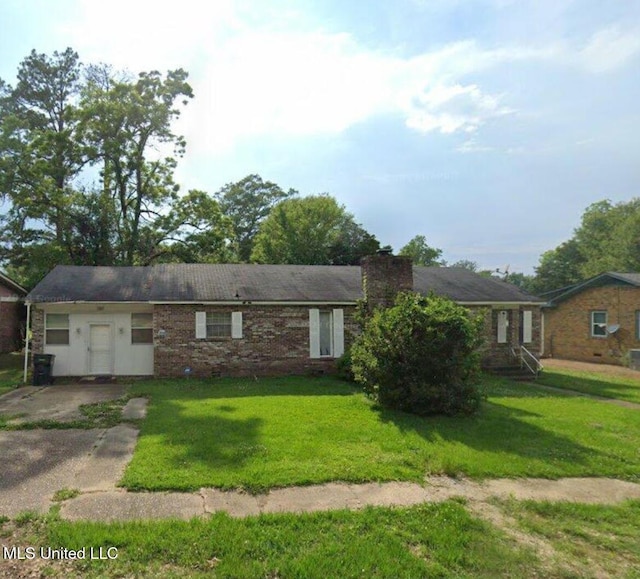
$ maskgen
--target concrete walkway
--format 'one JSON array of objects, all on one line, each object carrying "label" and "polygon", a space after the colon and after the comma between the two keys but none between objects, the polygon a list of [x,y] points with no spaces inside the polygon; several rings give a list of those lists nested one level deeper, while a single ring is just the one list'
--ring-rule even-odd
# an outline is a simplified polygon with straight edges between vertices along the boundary
[{"label": "concrete walkway", "polygon": [[440,502],[455,497],[463,497],[471,501],[484,502],[492,497],[608,504],[630,499],[640,499],[640,485],[615,479],[599,478],[572,478],[556,480],[536,479],[498,479],[481,482],[445,477],[428,477],[423,485],[402,482],[357,484],[331,483],[323,485],[277,489],[263,495],[255,496],[240,492],[202,489],[197,493],[133,493],[122,490],[115,490],[87,493],[65,502],[61,510],[61,517],[71,520],[119,521],[169,518],[188,519],[224,511],[235,518],[266,513],[297,513],[347,509],[359,509],[368,506],[400,507],[417,505],[426,502]]}]

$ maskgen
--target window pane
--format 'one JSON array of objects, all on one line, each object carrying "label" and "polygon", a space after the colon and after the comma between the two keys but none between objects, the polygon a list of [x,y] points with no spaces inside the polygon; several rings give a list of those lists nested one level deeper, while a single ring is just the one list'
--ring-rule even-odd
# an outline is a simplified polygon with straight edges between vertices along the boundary
[{"label": "window pane", "polygon": [[319,337],[320,347],[320,356],[332,356],[332,343],[331,312],[324,312],[320,311],[320,333]]},{"label": "window pane", "polygon": [[146,329],[132,329],[131,334],[131,340],[132,344],[153,344],[153,329],[150,328]]},{"label": "window pane", "polygon": [[593,319],[594,323],[606,323],[606,312],[593,312]]},{"label": "window pane", "polygon": [[606,328],[607,318],[607,313],[602,311],[598,312],[592,312],[592,336],[607,336]]},{"label": "window pane", "polygon": [[49,329],[46,332],[46,341],[47,345],[69,345],[69,330]]},{"label": "window pane", "polygon": [[153,314],[149,313],[133,313],[132,315],[131,324],[132,328],[153,328]]},{"label": "window pane", "polygon": [[231,337],[231,312],[207,312],[207,337]]},{"label": "window pane", "polygon": [[46,326],[48,330],[52,328],[57,329],[69,329],[69,314],[46,314]]}]

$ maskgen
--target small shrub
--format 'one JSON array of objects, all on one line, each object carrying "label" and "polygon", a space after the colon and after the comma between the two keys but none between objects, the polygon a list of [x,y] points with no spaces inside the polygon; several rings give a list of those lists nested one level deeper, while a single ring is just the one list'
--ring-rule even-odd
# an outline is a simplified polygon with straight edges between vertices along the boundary
[{"label": "small shrub", "polygon": [[336,365],[337,371],[336,375],[341,379],[352,382],[355,381],[352,368],[352,364],[351,351],[347,349],[336,361]]},{"label": "small shrub", "polygon": [[422,415],[433,414],[471,414],[478,409],[482,396],[479,386],[479,348],[481,341],[482,318],[450,300],[433,295],[426,297],[408,292],[397,295],[394,307],[375,309],[365,323],[364,331],[356,340],[351,350],[353,372],[356,380],[363,385],[365,392],[382,406]]}]

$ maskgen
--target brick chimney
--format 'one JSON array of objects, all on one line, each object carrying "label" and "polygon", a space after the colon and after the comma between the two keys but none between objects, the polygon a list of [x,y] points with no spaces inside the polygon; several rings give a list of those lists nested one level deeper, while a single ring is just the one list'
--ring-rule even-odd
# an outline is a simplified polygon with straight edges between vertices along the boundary
[{"label": "brick chimney", "polygon": [[391,250],[383,247],[374,255],[364,257],[361,262],[362,285],[365,298],[370,310],[380,305],[386,307],[392,305],[396,295],[401,291],[413,291],[413,281],[412,258],[392,255]]}]

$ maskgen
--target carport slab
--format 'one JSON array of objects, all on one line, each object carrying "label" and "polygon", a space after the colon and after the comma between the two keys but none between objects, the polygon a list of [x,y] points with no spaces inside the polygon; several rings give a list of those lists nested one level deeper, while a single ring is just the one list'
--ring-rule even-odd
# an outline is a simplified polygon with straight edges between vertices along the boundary
[{"label": "carport slab", "polygon": [[0,515],[12,517],[26,510],[35,510],[39,512],[46,512],[50,506],[50,499],[55,491],[65,488],[73,488],[76,472],[84,467],[88,460],[90,451],[104,431],[96,430],[53,430],[7,431],[0,432],[0,454],[2,461],[0,472]]},{"label": "carport slab", "polygon": [[[88,385],[75,384],[71,385],[59,385],[34,388],[35,387],[21,388],[11,393],[17,396],[10,397],[8,403],[5,403],[6,397],[0,398],[0,414],[23,415],[21,421],[53,420],[58,421],[70,421],[82,417],[78,406],[112,400],[122,397],[126,392],[128,386],[119,384],[94,384]],[[16,393],[23,391],[27,391],[24,396],[18,397]]]}]

